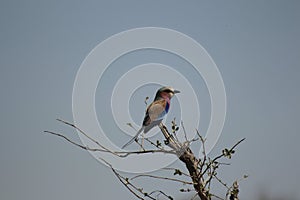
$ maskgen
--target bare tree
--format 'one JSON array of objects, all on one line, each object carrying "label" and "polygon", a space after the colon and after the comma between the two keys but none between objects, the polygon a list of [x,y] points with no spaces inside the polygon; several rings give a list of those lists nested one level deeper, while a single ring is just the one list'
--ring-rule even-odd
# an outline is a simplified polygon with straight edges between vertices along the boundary
[{"label": "bare tree", "polygon": [[[181,170],[174,168],[164,168],[164,170],[174,171],[173,177],[161,176],[156,176],[148,174],[141,174],[130,178],[124,176],[119,172],[107,161],[101,158],[110,168],[121,183],[138,199],[150,199],[154,200],[158,198],[158,196],[163,196],[164,198],[172,200],[173,197],[160,190],[156,190],[148,192],[141,187],[138,187],[134,182],[136,179],[145,178],[145,177],[159,180],[161,179],[169,181],[182,183],[185,186],[189,185],[193,188],[181,188],[179,192],[195,192],[193,199],[198,196],[201,200],[210,200],[213,198],[227,200],[238,200],[239,188],[238,182],[247,177],[246,175],[230,184],[229,185],[224,182],[218,177],[217,170],[223,165],[228,165],[228,163],[221,162],[221,159],[230,159],[235,152],[236,147],[246,138],[241,139],[230,148],[223,149],[221,153],[214,157],[209,157],[205,150],[205,137],[204,139],[196,129],[197,136],[198,137],[188,141],[186,132],[182,122],[181,125],[185,138],[185,142],[180,142],[177,137],[176,133],[179,129],[174,119],[171,126],[172,134],[162,122],[158,125],[164,137],[164,145],[159,141],[153,142],[146,138],[145,140],[151,144],[154,148],[149,150],[143,148],[143,145],[136,141],[142,148],[136,151],[112,151],[101,144],[101,141],[97,141],[75,125],[71,123],[58,119],[58,121],[74,128],[80,134],[81,134],[97,145],[97,148],[91,148],[75,142],[63,134],[51,131],[43,131],[45,132],[62,138],[74,145],[88,151],[98,151],[110,154],[113,156],[124,157],[134,154],[162,153],[172,154],[178,157],[181,162],[183,162],[188,172],[182,172]],[[226,193],[222,198],[211,191],[212,183],[213,180],[224,186]],[[190,148],[190,144],[197,141],[202,144],[202,152],[203,156],[201,159],[196,157]],[[171,147],[166,150],[165,146]],[[131,124],[127,124],[133,128]],[[188,177],[190,181],[186,180]]]}]

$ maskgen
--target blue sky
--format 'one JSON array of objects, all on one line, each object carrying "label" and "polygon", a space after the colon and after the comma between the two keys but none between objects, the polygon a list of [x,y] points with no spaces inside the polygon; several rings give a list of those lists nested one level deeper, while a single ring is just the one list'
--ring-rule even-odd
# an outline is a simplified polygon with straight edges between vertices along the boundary
[{"label": "blue sky", "polygon": [[[266,193],[271,197],[282,196],[286,199],[299,199],[300,162],[298,157],[300,98],[299,88],[300,58],[300,30],[299,13],[300,3],[296,1],[249,1],[245,2],[231,1],[186,1],[130,1],[123,1],[34,1],[0,1],[0,86],[1,92],[0,161],[0,197],[7,200],[24,199],[100,199],[132,199],[132,195],[121,185],[108,169],[87,153],[59,139],[42,133],[45,129],[60,130],[78,140],[77,136],[71,134],[71,130],[58,124],[54,119],[61,118],[72,122],[72,95],[73,85],[77,71],[85,58],[92,49],[102,41],[114,34],[133,28],[152,26],[168,28],[179,31],[193,38],[205,48],[217,65],[223,78],[227,96],[227,116],[222,134],[212,153],[216,155],[224,146],[229,146],[241,138],[246,137],[246,142],[241,145],[232,161],[232,165],[221,171],[224,180],[230,181],[246,173],[250,175],[248,180],[241,183],[241,199],[257,199],[260,193]],[[153,59],[158,62],[168,57],[170,65],[174,61],[172,56],[155,52],[136,52],[140,57],[132,55],[120,59],[111,73],[117,73],[123,59],[126,66],[136,63],[149,62]],[[203,100],[204,111],[202,124],[205,129],[209,116],[205,116],[207,96]],[[109,93],[99,87],[99,95]]]}]

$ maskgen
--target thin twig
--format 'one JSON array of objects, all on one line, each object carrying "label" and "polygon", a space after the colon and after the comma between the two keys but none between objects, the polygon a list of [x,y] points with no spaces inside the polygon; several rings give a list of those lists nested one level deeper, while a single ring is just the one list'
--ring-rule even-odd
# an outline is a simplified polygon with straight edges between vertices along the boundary
[{"label": "thin twig", "polygon": [[[111,169],[115,175],[124,186],[135,196],[139,199],[144,200],[144,198],[139,195],[131,188],[128,186],[133,186],[130,182],[128,182],[127,178],[124,177],[119,174],[112,166],[112,165],[102,158],[98,158],[100,159],[108,165]],[[139,190],[134,186],[134,187],[133,188],[141,193],[143,193]],[[148,197],[152,199],[152,200],[156,200],[150,196]]]},{"label": "thin twig", "polygon": [[162,191],[160,190],[157,190],[150,192],[149,195],[153,195],[154,193],[158,193],[157,198],[159,195],[160,194],[161,194],[168,198],[169,199],[173,199],[173,198]]},{"label": "thin twig", "polygon": [[188,141],[186,130],[184,126],[183,120],[182,122],[181,120],[181,124],[184,134],[186,142],[187,141]]},{"label": "thin twig", "polygon": [[150,140],[151,139],[146,138],[144,139],[152,145],[161,150],[165,150],[163,149],[165,148],[161,147]]},{"label": "thin twig", "polygon": [[[213,163],[219,159],[225,156],[224,155],[223,153],[213,159],[208,165],[206,169],[205,168],[204,172],[202,172],[201,176],[203,176],[210,167],[212,163]],[[239,144],[245,140],[245,138],[242,139],[235,144],[229,151],[230,153],[233,149],[234,150],[235,147],[239,145]]]},{"label": "thin twig", "polygon": [[200,175],[202,175],[201,173],[204,165],[205,165],[207,157],[205,149],[205,143],[206,139],[203,138],[197,129],[196,128],[196,132],[201,141],[203,151],[202,149],[203,159],[202,161],[200,160],[202,159],[199,159],[198,164],[199,166],[200,162],[202,162],[201,164],[200,167]]},{"label": "thin twig", "polygon": [[58,121],[74,128],[80,132],[80,133],[86,137],[91,141],[97,145],[101,148],[113,154],[115,153],[113,152],[107,148],[102,145],[97,141],[91,137],[78,127],[76,125],[66,121],[59,119],[56,120]]},{"label": "thin twig", "polygon": [[166,177],[157,176],[153,175],[145,174],[139,174],[141,175],[137,175],[131,178],[131,180],[133,180],[137,178],[144,177],[148,177],[158,179],[167,180],[171,181],[178,182],[185,184],[193,184],[192,182],[182,181],[184,180],[177,179]]},{"label": "thin twig", "polygon": [[45,131],[43,132],[48,133],[62,138],[66,140],[72,144],[85,150],[90,151],[97,151],[106,153],[110,153],[116,156],[121,157],[123,158],[133,154],[143,154],[156,153],[160,153],[171,154],[176,155],[176,152],[172,150],[159,150],[161,149],[155,150],[135,151],[114,151],[116,152],[105,150],[107,149],[91,148],[87,146],[84,146],[73,141],[64,135],[62,135],[62,134],[50,131]]},{"label": "thin twig", "polygon": [[[152,145],[159,149],[164,150],[164,148],[160,147],[156,144],[147,138],[143,138]],[[134,127],[133,126],[131,123],[128,123],[126,124],[134,130],[136,131],[138,130]],[[137,143],[140,145],[138,142]]]},{"label": "thin twig", "polygon": [[214,178],[221,184],[228,189],[229,189],[229,188],[226,183],[225,183],[219,178],[217,177],[219,176],[214,175]]},{"label": "thin twig", "polygon": [[89,146],[84,146],[73,141],[67,137],[62,134],[50,131],[44,131],[44,133],[48,133],[62,138],[66,140],[72,144],[81,148],[85,150],[92,151],[108,152],[108,151],[104,149],[93,148],[87,147]]}]

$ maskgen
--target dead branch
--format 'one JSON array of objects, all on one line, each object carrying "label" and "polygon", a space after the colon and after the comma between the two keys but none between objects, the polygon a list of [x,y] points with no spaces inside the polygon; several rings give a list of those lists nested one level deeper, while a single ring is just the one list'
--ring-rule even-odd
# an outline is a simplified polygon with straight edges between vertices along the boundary
[{"label": "dead branch", "polygon": [[[197,196],[202,200],[211,200],[212,195],[214,198],[223,199],[217,195],[213,194],[210,191],[211,184],[213,179],[217,180],[221,184],[226,187],[227,191],[226,195],[226,199],[232,200],[237,200],[239,191],[238,186],[238,181],[235,181],[231,187],[228,187],[227,184],[217,177],[217,170],[220,165],[225,163],[218,162],[219,159],[226,157],[230,159],[232,154],[234,154],[236,148],[245,138],[242,139],[235,144],[229,149],[224,149],[221,154],[212,159],[207,156],[205,149],[205,137],[204,139],[196,129],[196,131],[198,138],[188,141],[186,131],[181,121],[181,123],[186,141],[182,143],[177,139],[176,132],[179,128],[173,120],[172,123],[172,133],[171,135],[166,126],[162,122],[158,125],[165,139],[164,143],[171,148],[171,150],[167,150],[162,147],[160,142],[155,143],[146,138],[148,142],[157,148],[149,150],[144,149],[137,151],[113,151],[107,148],[84,132],[75,125],[69,122],[63,120],[57,119],[60,122],[73,128],[88,139],[93,143],[99,147],[97,148],[92,148],[75,142],[63,134],[50,131],[44,131],[44,132],[61,138],[82,149],[89,151],[97,151],[114,155],[122,158],[130,155],[137,154],[160,153],[172,154],[177,156],[180,161],[184,163],[188,173],[181,172],[180,170],[173,168],[163,168],[166,170],[175,170],[174,175],[184,175],[187,177],[191,178],[192,182],[187,181],[174,178],[150,175],[148,174],[143,174],[135,176],[129,179],[123,176],[114,169],[112,165],[103,159],[99,158],[107,164],[118,179],[135,197],[142,200],[146,198],[148,199],[155,200],[154,194],[166,196],[169,199],[174,199],[160,190],[156,190],[149,193],[144,191],[143,189],[136,186],[130,181],[132,181],[138,178],[146,177],[182,183],[185,184],[193,185],[194,190],[188,189],[182,189],[179,191],[186,192],[195,191]],[[196,158],[190,147],[189,147],[192,141],[196,141],[199,139],[202,145],[202,150],[203,158],[201,159]],[[134,128],[130,123],[128,125]]]}]

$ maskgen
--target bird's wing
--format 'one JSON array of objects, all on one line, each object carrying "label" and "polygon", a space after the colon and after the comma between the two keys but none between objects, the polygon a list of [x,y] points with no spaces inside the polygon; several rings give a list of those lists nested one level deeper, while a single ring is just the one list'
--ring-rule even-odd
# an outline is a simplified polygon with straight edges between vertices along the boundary
[{"label": "bird's wing", "polygon": [[160,100],[158,100],[151,103],[147,109],[143,124],[144,126],[148,126],[151,122],[163,119],[164,115],[165,117],[166,112],[165,107],[166,109],[167,101],[163,99]]}]

